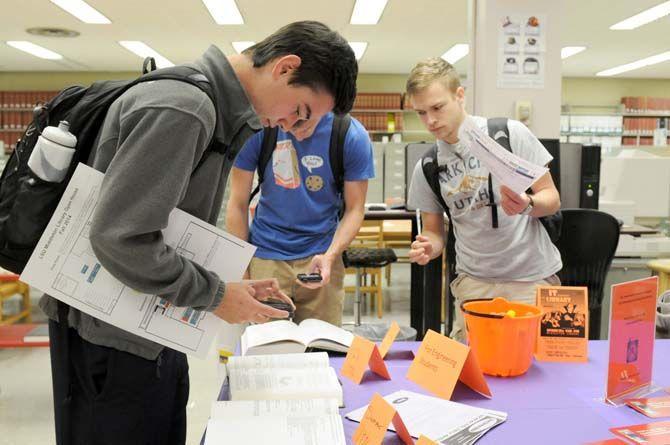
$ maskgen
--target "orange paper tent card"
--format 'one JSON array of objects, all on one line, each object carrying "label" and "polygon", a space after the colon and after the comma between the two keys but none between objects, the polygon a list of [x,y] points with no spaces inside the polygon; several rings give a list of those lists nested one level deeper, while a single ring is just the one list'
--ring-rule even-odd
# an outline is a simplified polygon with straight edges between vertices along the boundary
[{"label": "orange paper tent card", "polygon": [[438,445],[438,443],[423,435],[421,435],[416,443],[416,445]]},{"label": "orange paper tent card", "polygon": [[424,338],[416,356],[409,369],[406,377],[437,396],[449,400],[451,397],[456,384],[459,380],[475,391],[489,398],[493,395],[491,393],[474,353],[467,346],[429,329]]},{"label": "orange paper tent card", "polygon": [[414,442],[401,418],[393,406],[386,401],[377,393],[375,393],[360,423],[353,436],[353,441],[355,445],[378,445],[382,443],[389,424],[392,423],[400,439],[407,445],[413,445]]},{"label": "orange paper tent card", "polygon": [[379,348],[382,359],[385,357],[396,338],[400,330],[398,323],[395,320],[391,325],[380,345]]},{"label": "orange paper tent card", "polygon": [[388,380],[392,379],[383,360],[376,344],[362,337],[355,336],[348,351],[340,372],[342,376],[348,378],[359,385],[368,368],[378,375]]}]

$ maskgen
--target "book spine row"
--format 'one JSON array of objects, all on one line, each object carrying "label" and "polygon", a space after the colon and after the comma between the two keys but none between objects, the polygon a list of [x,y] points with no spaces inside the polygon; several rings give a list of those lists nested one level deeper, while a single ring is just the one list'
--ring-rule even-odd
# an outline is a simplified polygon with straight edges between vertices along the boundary
[{"label": "book spine row", "polygon": [[670,114],[670,98],[639,96],[629,96],[627,97],[622,97],[621,102],[624,106],[625,112],[629,113],[648,112],[658,112]]},{"label": "book spine row", "polygon": [[669,123],[668,118],[662,117],[663,118],[645,117],[624,117],[623,124],[625,133],[634,135],[647,136],[653,136],[654,130],[668,128]]},{"label": "book spine row", "polygon": [[402,102],[402,94],[398,93],[358,93],[355,100],[354,109],[400,109]]},{"label": "book spine row", "polygon": [[402,131],[404,127],[404,119],[402,113],[357,113],[355,110],[350,114],[361,123],[368,131],[376,131],[393,133]]}]

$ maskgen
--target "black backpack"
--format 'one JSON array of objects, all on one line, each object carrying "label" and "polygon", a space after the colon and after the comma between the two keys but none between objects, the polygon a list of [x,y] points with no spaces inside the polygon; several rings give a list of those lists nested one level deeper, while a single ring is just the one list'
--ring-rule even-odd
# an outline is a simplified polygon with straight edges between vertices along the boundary
[{"label": "black backpack", "polygon": [[[456,268],[455,236],[451,219],[450,211],[442,196],[439,178],[440,169],[437,158],[437,147],[435,143],[421,158],[423,173],[431,189],[446,213],[450,221],[447,237],[446,246],[448,273],[447,292],[449,296],[449,302],[453,301],[449,284],[457,277]],[[490,136],[499,144],[512,153],[507,118],[492,118],[487,120],[487,129]],[[562,215],[560,210],[554,214],[539,218],[553,243],[557,242],[560,237],[562,222]],[[497,204],[493,195],[492,176],[488,174],[488,186],[489,202],[487,206],[491,207],[492,228],[498,228]],[[449,315],[449,326],[451,326],[454,308],[450,308]],[[527,193],[533,192],[529,189]]]},{"label": "black backpack", "polygon": [[[88,87],[71,86],[61,91],[45,105],[35,109],[33,120],[17,144],[16,148],[9,158],[0,178],[0,266],[16,273],[21,273],[53,214],[78,163],[87,162],[110,105],[129,88],[142,82],[165,79],[178,80],[198,87],[215,102],[207,77],[191,66],[178,66],[156,70],[154,60],[149,58],[144,61],[142,75],[134,80],[98,81]],[[62,120],[69,121],[71,131],[77,138],[74,156],[65,179],[59,183],[47,182],[36,176],[26,165],[40,134],[45,127],[56,125]],[[220,141],[212,140],[207,151],[226,152],[226,146]]]},{"label": "black backpack", "polygon": [[[329,148],[329,158],[331,168],[336,185],[336,189],[340,197],[341,202],[340,217],[344,209],[344,145],[346,137],[351,121],[351,116],[347,114],[343,115],[335,114],[333,122]],[[277,142],[278,132],[278,127],[266,127],[263,131],[263,138],[257,167],[258,183],[250,195],[249,202],[254,198],[259,191],[264,179],[264,173],[267,166],[271,159]]]}]

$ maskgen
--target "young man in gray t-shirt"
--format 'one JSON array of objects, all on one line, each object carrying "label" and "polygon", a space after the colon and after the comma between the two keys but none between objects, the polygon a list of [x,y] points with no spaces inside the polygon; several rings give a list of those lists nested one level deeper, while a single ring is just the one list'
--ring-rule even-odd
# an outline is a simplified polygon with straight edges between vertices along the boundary
[{"label": "young man in gray t-shirt", "polygon": [[[555,213],[560,207],[560,198],[549,172],[532,185],[532,194],[517,194],[493,178],[494,200],[503,211],[498,211],[498,228],[493,228],[488,185],[489,171],[458,138],[458,129],[467,115],[464,109],[464,90],[453,67],[442,59],[429,59],[416,65],[409,75],[406,89],[416,111],[425,126],[437,139],[437,156],[440,167],[439,180],[443,199],[449,208],[455,236],[456,266],[458,278],[451,283],[451,289],[456,301],[456,311],[451,337],[463,341],[465,333],[460,305],[465,300],[501,296],[511,300],[534,304],[537,284],[559,284],[556,274],[562,267],[561,257],[538,218]],[[414,170],[407,204],[422,211],[423,230],[412,244],[409,254],[410,261],[423,265],[440,255],[444,246],[443,208],[428,183],[419,160]],[[553,159],[535,136],[521,122],[509,120],[510,146],[515,154],[538,165],[546,165]],[[472,117],[482,130],[486,132],[487,120],[481,117]]]}]

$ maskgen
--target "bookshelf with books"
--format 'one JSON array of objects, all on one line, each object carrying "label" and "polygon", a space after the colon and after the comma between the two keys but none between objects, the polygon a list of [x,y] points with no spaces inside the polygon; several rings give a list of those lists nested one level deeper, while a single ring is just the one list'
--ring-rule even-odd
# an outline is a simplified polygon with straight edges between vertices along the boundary
[{"label": "bookshelf with books", "polygon": [[58,93],[55,91],[0,91],[0,149],[0,153],[9,154],[14,150],[16,143],[32,120],[34,107],[38,104],[46,102]]},{"label": "bookshelf with books", "polygon": [[621,103],[623,107],[623,136],[622,145],[628,145],[661,146],[668,145],[670,141],[668,137],[668,127],[670,124],[670,98],[658,97],[636,96],[627,96],[621,98]]},{"label": "bookshelf with books", "polygon": [[[668,129],[670,125],[670,98],[639,96],[622,97],[619,105],[605,107],[576,107],[564,106],[563,113],[561,117],[561,139],[567,142],[590,143],[601,143],[603,147],[612,146],[667,146],[670,142],[670,135]],[[591,112],[597,108],[597,112]]]},{"label": "bookshelf with books", "polygon": [[[414,118],[414,111],[411,106],[405,95],[401,93],[374,93],[362,92],[357,95],[351,115],[361,122],[361,123],[368,131],[372,140],[381,140],[384,135],[390,135],[395,133],[399,133],[403,135],[403,140],[407,136],[429,136],[429,134],[422,126],[417,126],[417,122],[413,122],[415,129],[408,126],[407,113],[411,113],[410,118]],[[417,119],[410,119],[411,122]]]}]

